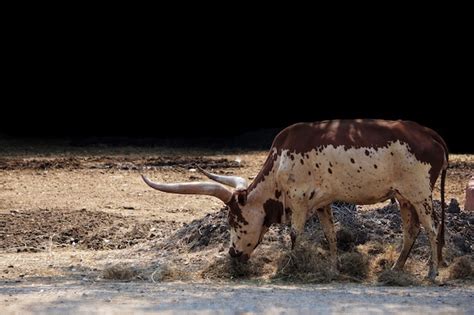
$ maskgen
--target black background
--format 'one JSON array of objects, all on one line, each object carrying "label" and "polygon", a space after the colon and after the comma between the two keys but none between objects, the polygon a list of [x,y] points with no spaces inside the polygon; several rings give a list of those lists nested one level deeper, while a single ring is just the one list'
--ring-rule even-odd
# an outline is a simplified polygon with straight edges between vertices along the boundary
[{"label": "black background", "polygon": [[152,29],[144,30],[146,24],[131,28],[117,26],[94,29],[74,28],[63,30],[56,25],[38,29],[30,28],[21,37],[15,36],[8,50],[9,55],[3,104],[0,134],[10,137],[26,137],[35,139],[109,137],[172,139],[176,138],[231,137],[250,131],[268,128],[282,128],[294,122],[344,118],[377,118],[414,120],[440,132],[453,152],[474,152],[472,118],[469,109],[473,103],[470,81],[472,74],[471,50],[462,35],[439,29],[402,31],[394,29],[377,30],[376,26],[300,32],[293,30],[261,28],[257,30],[221,29],[217,26]]}]

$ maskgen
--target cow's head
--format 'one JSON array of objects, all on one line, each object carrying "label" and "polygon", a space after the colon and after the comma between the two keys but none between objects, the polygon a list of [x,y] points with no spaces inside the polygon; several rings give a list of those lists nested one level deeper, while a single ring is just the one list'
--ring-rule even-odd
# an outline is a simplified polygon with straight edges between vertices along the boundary
[{"label": "cow's head", "polygon": [[230,228],[230,245],[229,252],[230,256],[244,261],[248,260],[252,252],[260,243],[265,233],[268,229],[264,224],[264,211],[263,213],[261,202],[258,202],[258,198],[247,200],[247,191],[243,189],[238,189],[233,192],[230,201],[226,203],[229,209],[228,217],[228,221]]},{"label": "cow's head", "polygon": [[[262,208],[262,204],[258,202],[258,198],[252,198],[255,200],[247,200],[247,183],[245,179],[235,176],[226,176],[213,174],[199,168],[202,173],[218,183],[208,182],[174,183],[156,183],[151,181],[142,175],[143,180],[151,187],[164,192],[186,194],[199,194],[217,197],[227,205],[229,209],[228,218],[231,238],[229,252],[230,256],[244,261],[248,260],[252,252],[258,245],[268,229],[264,224],[265,214]],[[221,183],[234,188],[232,189],[220,184]]]}]

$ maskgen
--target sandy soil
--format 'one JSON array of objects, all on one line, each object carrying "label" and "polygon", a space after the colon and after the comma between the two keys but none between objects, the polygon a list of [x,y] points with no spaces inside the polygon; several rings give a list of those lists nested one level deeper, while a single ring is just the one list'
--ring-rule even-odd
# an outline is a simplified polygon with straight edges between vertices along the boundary
[{"label": "sandy soil", "polygon": [[[272,230],[256,253],[260,258],[253,264],[259,271],[243,277],[221,268],[226,256],[225,212],[222,204],[213,198],[202,196],[183,196],[160,193],[147,188],[138,176],[141,172],[158,181],[193,181],[205,179],[195,169],[194,163],[223,174],[235,174],[251,179],[257,174],[266,156],[266,152],[231,151],[173,150],[166,148],[71,148],[44,146],[5,146],[0,151],[0,307],[9,312],[22,312],[58,313],[97,310],[115,312],[189,311],[212,313],[217,310],[224,313],[259,312],[347,312],[363,313],[436,312],[441,313],[472,312],[473,281],[448,281],[448,270],[441,271],[442,287],[429,285],[420,281],[416,287],[390,288],[377,285],[375,272],[357,284],[347,282],[318,285],[283,283],[272,277],[282,256],[270,255],[288,245],[287,230],[283,227]],[[453,154],[447,180],[447,201],[454,197],[463,206],[465,184],[474,171],[474,156]],[[456,222],[451,228],[458,251],[449,258],[471,253],[472,217],[464,213],[454,213],[449,217]],[[423,246],[407,263],[409,272],[419,279],[426,268],[426,254]],[[397,227],[387,223],[380,240],[398,242],[400,237]],[[123,266],[125,274],[108,276],[113,266]],[[223,275],[216,277],[209,269],[222,270]],[[307,236],[319,242],[323,241],[320,234]],[[374,250],[366,243],[360,252]],[[345,217],[342,211],[340,222],[345,223]],[[128,282],[116,282],[122,277]],[[376,205],[378,213],[383,205]],[[465,248],[461,254],[458,248]]]},{"label": "sandy soil", "polygon": [[56,314],[116,313],[123,314],[155,313],[166,314],[178,313],[195,314],[243,314],[252,313],[275,314],[431,314],[472,314],[474,310],[473,298],[474,291],[473,287],[417,287],[403,288],[378,286],[374,287],[352,284],[300,285],[261,285],[242,283],[223,284],[195,283],[162,283],[158,285],[151,283],[104,283],[63,282],[50,284],[6,285],[0,289],[2,314],[17,313],[26,314],[33,313]]}]

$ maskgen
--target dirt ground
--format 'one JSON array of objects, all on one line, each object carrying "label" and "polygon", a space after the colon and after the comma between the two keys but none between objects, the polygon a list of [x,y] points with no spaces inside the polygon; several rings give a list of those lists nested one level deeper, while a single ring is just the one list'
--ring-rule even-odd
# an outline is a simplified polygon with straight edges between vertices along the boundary
[{"label": "dirt ground", "polygon": [[12,296],[2,295],[2,314],[16,313],[21,314],[39,313],[44,314],[88,314],[92,313],[111,314],[134,314],[149,313],[172,314],[176,313],[195,314],[249,314],[253,313],[274,314],[448,314],[472,314],[474,310],[472,302],[474,292],[472,288],[458,287],[409,287],[376,287],[350,283],[346,284],[293,285],[225,283],[196,283],[170,282],[157,284],[151,283],[110,283],[63,282],[59,283],[35,285],[27,284],[13,286],[8,284],[1,290],[10,292]]},{"label": "dirt ground", "polygon": [[[441,270],[436,285],[424,281],[429,255],[426,237],[422,233],[416,243],[403,274],[387,278],[388,267],[396,257],[401,240],[401,223],[397,205],[387,203],[367,206],[333,205],[338,231],[338,245],[341,258],[338,275],[327,272],[327,245],[316,217],[309,220],[306,227],[306,246],[299,257],[289,250],[289,231],[287,226],[273,226],[247,266],[235,265],[226,257],[229,238],[225,209],[219,200],[204,196],[184,196],[161,193],[148,188],[138,174],[143,173],[154,180],[167,182],[206,180],[196,169],[196,165],[221,174],[235,174],[251,180],[258,173],[267,152],[234,150],[190,150],[163,148],[101,147],[74,147],[46,144],[13,144],[0,140],[0,307],[11,312],[30,312],[53,313],[98,310],[118,312],[154,312],[193,311],[201,313],[270,312],[346,312],[364,313],[435,312],[472,312],[473,283],[472,258],[474,247],[474,215],[463,210],[465,185],[474,172],[474,155],[451,155],[447,181],[447,242],[445,256],[449,266]],[[435,199],[439,199],[439,189],[435,188]],[[384,285],[399,285],[403,287],[388,287]]]}]

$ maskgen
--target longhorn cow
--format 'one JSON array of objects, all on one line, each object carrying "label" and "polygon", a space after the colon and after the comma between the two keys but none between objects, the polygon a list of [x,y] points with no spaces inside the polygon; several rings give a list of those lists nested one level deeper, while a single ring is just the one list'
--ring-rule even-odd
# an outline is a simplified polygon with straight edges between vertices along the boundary
[{"label": "longhorn cow", "polygon": [[[207,177],[217,182],[167,183],[154,183],[142,175],[145,182],[153,188],[170,193],[211,195],[222,200],[229,208],[228,219],[231,237],[230,255],[245,261],[259,244],[269,227],[274,223],[290,222],[292,227],[291,237],[293,245],[302,232],[306,221],[313,212],[317,213],[329,245],[330,256],[335,264],[337,260],[336,236],[330,203],[337,201],[359,204],[371,204],[395,198],[399,201],[403,228],[403,242],[400,255],[393,268],[402,270],[422,225],[430,241],[431,255],[428,276],[433,281],[438,273],[438,265],[442,258],[441,252],[444,244],[444,186],[448,161],[448,151],[445,142],[435,131],[410,121],[363,120],[336,120],[311,123],[300,123],[287,127],[276,136],[263,167],[250,185],[242,177],[217,175],[201,170]],[[441,201],[442,207],[440,223],[436,229],[432,198],[433,187],[441,172]]]}]

